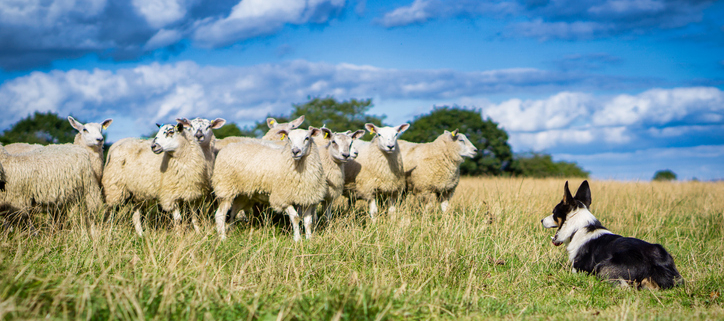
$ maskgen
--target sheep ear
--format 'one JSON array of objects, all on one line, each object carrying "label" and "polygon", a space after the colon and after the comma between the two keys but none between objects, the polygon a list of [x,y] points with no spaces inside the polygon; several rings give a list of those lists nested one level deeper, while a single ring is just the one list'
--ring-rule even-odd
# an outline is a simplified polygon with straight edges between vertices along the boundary
[{"label": "sheep ear", "polygon": [[176,119],[178,123],[184,125],[181,127],[185,126],[188,127],[192,127],[192,126],[189,120],[185,118],[178,118]]},{"label": "sheep ear", "polygon": [[271,129],[277,126],[278,123],[277,123],[275,119],[270,117],[271,118],[267,118],[266,122],[269,128]]},{"label": "sheep ear", "polygon": [[211,126],[209,126],[213,129],[217,129],[223,126],[226,122],[226,120],[222,118],[217,118],[211,122]]},{"label": "sheep ear", "polygon": [[366,123],[365,126],[365,127],[370,133],[371,134],[376,134],[377,132],[377,128],[374,124],[370,123]]},{"label": "sheep ear", "polygon": [[284,130],[279,130],[278,133],[279,136],[281,137],[280,140],[284,140],[286,139],[288,135],[288,131]]},{"label": "sheep ear", "polygon": [[158,128],[162,127],[162,124],[156,123],[156,125]]},{"label": "sheep ear", "polygon": [[454,140],[457,140],[458,139],[458,135],[459,131],[460,130],[456,129],[452,132],[451,133],[451,134]]},{"label": "sheep ear", "polygon": [[309,136],[315,136],[319,135],[322,131],[318,128],[315,128],[311,126],[309,128],[309,133],[308,131]]},{"label": "sheep ear", "polygon": [[179,122],[176,126],[177,127],[177,131],[182,132],[184,128],[185,124],[184,126],[184,123]]},{"label": "sheep ear", "polygon": [[350,135],[351,134],[346,134],[348,135],[353,139],[358,139],[362,137],[364,135],[365,131],[363,130],[358,130],[356,131]]},{"label": "sheep ear", "polygon": [[113,121],[113,119],[109,119],[111,118],[104,120],[101,124],[103,129],[105,130],[106,129],[110,126]]},{"label": "sheep ear", "polygon": [[326,139],[331,138],[332,134],[332,131],[329,129],[325,127],[323,127],[319,129],[324,133],[324,138]]},{"label": "sheep ear", "polygon": [[406,123],[401,125],[400,125],[395,128],[397,132],[401,134],[402,133],[407,130],[410,126],[410,124]]},{"label": "sheep ear", "polygon": [[67,118],[72,127],[76,129],[76,130],[80,132],[84,129],[84,125],[76,120],[71,116],[67,116],[69,117]]},{"label": "sheep ear", "polygon": [[296,119],[290,122],[290,124],[292,127],[293,128],[297,128],[304,122],[305,118],[304,114]]}]

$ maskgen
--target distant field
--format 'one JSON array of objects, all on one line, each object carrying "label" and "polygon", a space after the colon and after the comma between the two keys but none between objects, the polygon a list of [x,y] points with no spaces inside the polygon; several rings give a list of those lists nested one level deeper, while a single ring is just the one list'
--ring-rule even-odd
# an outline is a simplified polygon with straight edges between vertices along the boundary
[{"label": "distant field", "polygon": [[[724,319],[724,183],[670,183],[591,181],[593,201],[592,212],[613,232],[662,244],[672,255],[686,283],[683,287],[657,292],[615,288],[588,275],[571,273],[564,247],[553,247],[549,238],[556,232],[542,228],[540,221],[562,197],[563,180],[470,178],[462,180],[448,215],[438,211],[422,214],[418,203],[405,201],[394,218],[383,214],[374,224],[361,212],[338,213],[329,225],[322,223],[312,239],[294,244],[287,219],[275,217],[237,226],[221,244],[212,225],[213,209],[206,203],[203,233],[196,234],[189,226],[179,233],[170,227],[169,218],[150,212],[144,223],[147,233],[142,240],[134,235],[128,206],[114,211],[105,223],[100,224],[98,236],[91,238],[78,214],[70,213],[63,229],[55,229],[45,214],[32,217],[40,231],[35,238],[17,230],[0,234],[0,319],[136,319],[337,320],[530,318],[535,319]],[[570,180],[574,192],[581,180]]]}]

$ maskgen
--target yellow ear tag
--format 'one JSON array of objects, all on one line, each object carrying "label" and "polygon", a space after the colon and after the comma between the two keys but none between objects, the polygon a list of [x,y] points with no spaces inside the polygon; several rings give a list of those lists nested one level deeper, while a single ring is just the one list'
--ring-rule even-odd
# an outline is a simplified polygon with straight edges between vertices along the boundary
[{"label": "yellow ear tag", "polygon": [[370,128],[370,134],[373,135],[375,134],[375,131],[373,127],[371,130]]},{"label": "yellow ear tag", "polygon": [[274,123],[275,125],[275,120],[271,120],[269,123],[273,125]]},{"label": "yellow ear tag", "polygon": [[452,133],[452,137],[456,137],[457,133]]},{"label": "yellow ear tag", "polygon": [[329,135],[327,132],[325,132],[324,139],[326,139]]},{"label": "yellow ear tag", "polygon": [[285,134],[281,134],[281,139],[279,140],[283,140],[287,137],[286,136]]},{"label": "yellow ear tag", "polygon": [[108,128],[106,127],[108,126],[104,125],[103,124],[102,129],[106,130]]}]

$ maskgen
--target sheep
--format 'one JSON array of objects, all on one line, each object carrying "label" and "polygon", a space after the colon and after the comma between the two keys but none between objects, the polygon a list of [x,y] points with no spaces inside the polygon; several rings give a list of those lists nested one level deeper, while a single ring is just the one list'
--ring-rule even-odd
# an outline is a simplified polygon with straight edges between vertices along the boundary
[{"label": "sheep", "polygon": [[327,221],[331,220],[331,205],[336,198],[342,195],[345,181],[344,178],[344,165],[350,159],[352,143],[364,134],[365,130],[358,130],[352,134],[350,130],[344,133],[334,133],[325,127],[321,128],[323,133],[322,137],[315,137],[315,142],[318,147],[320,156],[326,179],[327,189],[322,205]]},{"label": "sheep", "polygon": [[419,144],[400,140],[398,141],[402,155],[404,172],[408,191],[429,202],[432,199],[440,200],[442,213],[447,212],[450,200],[459,182],[460,176],[460,164],[464,161],[464,157],[472,158],[476,155],[477,149],[464,134],[459,133],[457,129],[452,132],[446,130],[432,142]]},{"label": "sheep", "polygon": [[[68,116],[67,118],[72,127],[78,131],[74,138],[73,145],[81,147],[88,152],[88,155],[93,165],[94,173],[99,184],[100,184],[103,168],[103,149],[104,139],[102,131],[108,128],[113,120],[107,119],[100,123],[92,123],[83,124],[74,119],[72,116]],[[21,153],[44,147],[44,145],[23,143],[14,143],[5,146],[8,153],[13,154]]]},{"label": "sheep", "polygon": [[45,145],[38,144],[22,143],[13,143],[4,146],[5,150],[10,154],[17,154],[26,152],[40,148],[44,147]]},{"label": "sheep", "polygon": [[221,118],[214,119],[213,121],[197,117],[190,121],[185,118],[176,118],[177,122],[182,123],[190,123],[191,127],[186,127],[187,134],[191,134],[201,146],[207,163],[207,174],[210,179],[213,171],[213,167],[216,155],[215,150],[215,145],[216,139],[213,132],[213,129],[217,129],[223,126],[226,121]]},{"label": "sheep", "polygon": [[370,133],[375,135],[370,143],[353,144],[359,151],[359,156],[354,160],[350,160],[345,166],[345,190],[351,201],[352,197],[369,201],[369,214],[373,221],[378,212],[377,197],[386,198],[388,203],[388,212],[395,213],[395,207],[393,202],[405,188],[405,183],[402,159],[397,142],[398,136],[408,129],[410,125],[406,123],[395,127],[378,127],[368,122],[365,127]]},{"label": "sheep", "polygon": [[68,120],[74,129],[75,128],[78,132],[74,138],[74,145],[82,147],[89,153],[89,157],[93,165],[94,172],[99,185],[103,174],[103,158],[104,154],[103,150],[104,144],[104,137],[102,131],[108,128],[114,120],[110,119],[107,119],[100,123],[90,123],[82,124],[69,115]]},{"label": "sheep", "polygon": [[97,213],[102,205],[102,196],[99,184],[96,180],[91,161],[87,156],[87,152],[80,147],[72,145],[52,145],[18,154],[10,154],[0,145],[0,164],[2,164],[4,175],[4,186],[0,186],[0,209],[6,210],[10,214],[19,212],[28,213],[31,209],[40,206],[50,211],[62,210],[76,200],[84,200],[88,213]]},{"label": "sheep", "polygon": [[[181,219],[180,203],[199,201],[210,193],[210,187],[206,160],[202,147],[183,129],[191,126],[189,122],[182,121],[175,125],[159,125],[159,131],[153,140],[144,140],[136,138],[125,138],[113,144],[109,150],[106,163],[106,169],[102,179],[106,203],[110,206],[115,206],[130,198],[137,202],[149,200],[157,200],[165,212],[172,212],[174,226],[179,227]],[[140,208],[133,212],[133,224],[138,235],[142,237],[143,233],[140,218]],[[192,221],[196,230],[195,215]]]},{"label": "sheep", "polygon": [[223,241],[226,237],[226,228],[225,224],[226,214],[234,203],[249,212],[251,202],[262,202],[268,204],[276,212],[285,212],[290,218],[294,232],[294,241],[301,240],[299,224],[300,217],[294,206],[299,206],[304,221],[306,238],[311,238],[312,213],[324,198],[327,188],[323,168],[317,148],[312,137],[320,133],[319,129],[310,126],[308,130],[296,129],[291,131],[279,130],[284,146],[278,146],[247,142],[231,144],[221,150],[217,156],[212,182],[213,189],[220,203],[215,215],[217,231]]},{"label": "sheep", "polygon": [[[299,127],[303,123],[305,116],[303,115],[287,123],[279,123],[273,118],[267,118],[267,124],[270,129],[262,138],[263,140],[274,141],[282,140],[278,132],[282,130],[288,132]],[[254,138],[234,136],[230,136],[222,139],[216,140],[215,149],[216,153],[230,144],[241,142],[249,142],[249,139],[254,139]]]}]

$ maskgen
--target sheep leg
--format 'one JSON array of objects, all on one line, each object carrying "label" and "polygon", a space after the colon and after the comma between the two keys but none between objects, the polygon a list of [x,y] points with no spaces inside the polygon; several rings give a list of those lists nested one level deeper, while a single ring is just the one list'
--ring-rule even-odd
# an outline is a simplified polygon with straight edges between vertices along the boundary
[{"label": "sheep leg", "polygon": [[297,242],[301,240],[299,222],[300,222],[300,218],[297,212],[294,208],[293,206],[289,206],[286,208],[286,212],[289,217],[292,224],[293,229],[294,233],[294,241]]},{"label": "sheep leg", "polygon": [[175,206],[173,210],[173,211],[172,215],[174,228],[178,229],[180,226],[181,221],[182,217],[180,212],[180,208],[177,206]]},{"label": "sheep leg", "polygon": [[197,212],[194,210],[193,209],[191,214],[192,216],[191,220],[192,224],[192,225],[196,234],[200,233],[200,228],[198,223]]},{"label": "sheep leg", "polygon": [[232,206],[232,201],[228,200],[221,200],[218,208],[215,214],[216,227],[219,234],[221,240],[226,240],[226,214]]},{"label": "sheep leg", "polygon": [[449,201],[453,194],[452,190],[451,192],[445,192],[441,193],[440,197],[441,203],[441,209],[443,213],[446,213],[448,211],[449,207]]},{"label": "sheep leg", "polygon": [[393,216],[395,215],[396,211],[396,203],[397,205],[396,197],[394,196],[389,196],[386,201],[388,209],[388,215],[392,217]]},{"label": "sheep leg", "polygon": [[303,217],[305,229],[305,235],[306,239],[310,239],[312,235],[312,229],[313,217],[316,216],[316,204],[306,208],[303,214]]},{"label": "sheep leg", "polygon": [[375,218],[375,214],[376,216],[378,212],[378,208],[376,202],[376,198],[373,197],[370,201],[369,207],[370,205],[369,214],[370,212],[370,217],[374,222]]},{"label": "sheep leg", "polygon": [[132,220],[134,225],[135,230],[139,237],[143,237],[143,229],[141,225],[141,216],[140,209],[137,208],[134,212],[132,216]]},{"label": "sheep leg", "polygon": [[[241,218],[244,222],[248,222],[249,220],[244,210],[248,207],[246,203],[241,200],[240,198],[236,198],[235,200],[234,198],[233,204],[231,208],[230,221],[233,222],[235,221],[235,218],[239,213]],[[248,212],[251,213],[251,211]]]},{"label": "sheep leg", "polygon": [[323,205],[325,213],[325,216],[328,222],[330,222],[332,218],[331,207],[332,209],[332,201],[324,201]]}]

